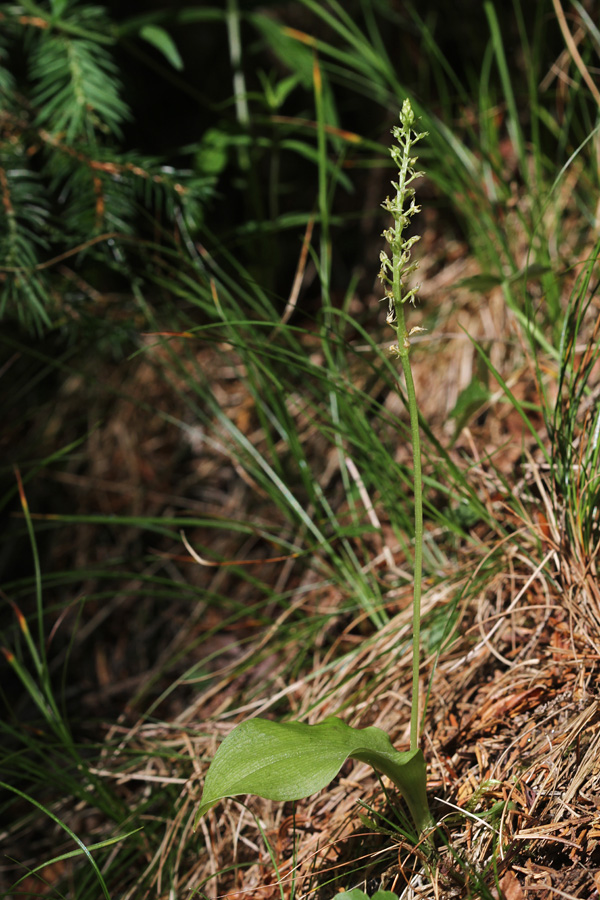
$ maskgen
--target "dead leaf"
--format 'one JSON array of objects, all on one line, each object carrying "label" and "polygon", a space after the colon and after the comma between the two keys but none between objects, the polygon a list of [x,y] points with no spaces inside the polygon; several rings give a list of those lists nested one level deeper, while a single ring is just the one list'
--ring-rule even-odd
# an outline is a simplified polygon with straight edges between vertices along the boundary
[{"label": "dead leaf", "polygon": [[507,871],[501,879],[499,884],[505,900],[524,900],[524,895],[520,884],[515,874],[511,871]]}]

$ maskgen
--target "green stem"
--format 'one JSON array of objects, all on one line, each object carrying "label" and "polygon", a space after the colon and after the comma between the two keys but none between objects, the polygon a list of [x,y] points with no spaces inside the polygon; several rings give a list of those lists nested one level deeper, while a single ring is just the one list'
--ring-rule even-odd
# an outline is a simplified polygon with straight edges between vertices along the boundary
[{"label": "green stem", "polygon": [[423,535],[423,511],[422,496],[423,492],[418,407],[409,356],[409,344],[405,324],[404,310],[400,293],[401,288],[398,284],[398,297],[394,286],[394,296],[397,320],[398,351],[405,379],[412,440],[414,484],[414,528],[415,536],[413,598],[413,633],[412,690],[410,744],[411,752],[418,748],[419,726],[419,679],[420,657],[420,616],[422,581]]},{"label": "green stem", "polygon": [[330,240],[327,165],[327,141],[325,111],[322,76],[318,58],[315,52],[313,60],[313,77],[317,131],[318,179],[318,197],[320,232],[320,258],[321,270],[320,275],[324,312],[324,322],[327,328],[331,327],[330,273],[331,265],[331,245]]}]

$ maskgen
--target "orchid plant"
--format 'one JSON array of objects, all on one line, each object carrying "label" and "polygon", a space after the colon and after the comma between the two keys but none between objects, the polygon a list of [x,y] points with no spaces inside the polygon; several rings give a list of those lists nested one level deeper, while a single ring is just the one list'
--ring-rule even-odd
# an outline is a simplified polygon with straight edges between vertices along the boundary
[{"label": "orchid plant", "polygon": [[321,789],[336,776],[346,759],[351,758],[368,763],[377,771],[389,777],[404,798],[419,833],[434,825],[426,796],[426,765],[422,750],[418,748],[419,704],[420,614],[423,526],[421,460],[417,403],[409,358],[410,336],[424,329],[418,328],[406,329],[404,308],[407,301],[414,303],[418,287],[408,287],[408,277],[417,269],[417,263],[411,261],[411,249],[419,237],[404,238],[404,233],[418,209],[412,184],[422,174],[414,169],[417,158],[411,155],[413,146],[426,135],[413,130],[415,118],[409,99],[402,106],[399,125],[391,130],[397,142],[390,151],[399,171],[393,199],[387,198],[382,205],[392,216],[394,224],[383,232],[389,246],[389,254],[382,251],[380,277],[385,286],[388,305],[387,321],[396,330],[397,340],[391,350],[400,360],[404,374],[411,429],[414,467],[415,534],[413,617],[413,679],[410,750],[402,752],[395,749],[386,733],[375,726],[362,729],[351,727],[335,716],[313,725],[296,722],[281,723],[256,718],[240,723],[221,743],[207,773],[196,821],[223,798],[236,795],[255,794],[270,800],[291,801],[306,797]]}]

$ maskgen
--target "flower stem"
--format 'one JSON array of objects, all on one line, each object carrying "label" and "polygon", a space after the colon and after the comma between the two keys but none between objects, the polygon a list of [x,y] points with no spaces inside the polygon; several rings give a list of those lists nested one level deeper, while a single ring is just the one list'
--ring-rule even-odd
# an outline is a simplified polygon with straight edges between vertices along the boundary
[{"label": "flower stem", "polygon": [[397,182],[391,182],[396,192],[393,201],[388,197],[382,205],[393,217],[394,224],[383,232],[392,252],[392,259],[383,250],[380,255],[381,267],[379,278],[387,287],[386,294],[389,304],[387,321],[396,331],[398,344],[391,349],[400,360],[405,378],[413,451],[415,540],[414,561],[412,694],[410,740],[411,752],[418,748],[419,726],[420,612],[421,606],[423,543],[423,491],[418,409],[409,356],[410,334],[426,330],[416,326],[409,333],[406,329],[404,307],[408,300],[414,304],[419,285],[407,289],[408,276],[418,268],[418,263],[411,263],[411,248],[419,238],[418,234],[404,240],[403,233],[420,208],[415,202],[415,193],[412,182],[423,174],[413,169],[418,157],[411,157],[412,147],[427,134],[413,131],[415,117],[408,98],[403,104],[400,116],[400,126],[393,127],[392,132],[398,143],[391,148],[391,154],[399,169]]},{"label": "flower stem", "polygon": [[413,644],[410,749],[415,751],[418,747],[419,727],[419,679],[420,657],[420,621],[422,578],[423,540],[423,491],[418,409],[416,395],[409,356],[409,348],[406,336],[403,305],[399,302],[396,306],[397,312],[398,353],[404,374],[410,422],[413,457],[414,519],[415,544],[414,549],[413,608]]}]

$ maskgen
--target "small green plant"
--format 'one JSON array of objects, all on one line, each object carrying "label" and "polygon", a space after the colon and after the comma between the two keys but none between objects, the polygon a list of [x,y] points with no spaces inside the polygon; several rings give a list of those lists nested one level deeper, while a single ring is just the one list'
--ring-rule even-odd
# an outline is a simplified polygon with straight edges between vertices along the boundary
[{"label": "small green plant", "polygon": [[397,752],[386,733],[375,727],[360,729],[350,727],[336,716],[313,726],[298,722],[280,723],[259,719],[245,721],[235,728],[220,745],[207,774],[196,821],[225,796],[253,793],[267,799],[285,801],[301,799],[323,788],[339,771],[346,759],[351,758],[365,762],[391,779],[405,800],[419,833],[433,823],[426,796],[426,766],[422,751],[418,747],[420,610],[423,528],[421,463],[417,404],[409,359],[410,335],[422,329],[414,328],[407,333],[403,306],[408,301],[414,302],[418,287],[407,289],[407,278],[418,266],[409,260],[417,235],[404,240],[403,233],[418,210],[411,183],[422,174],[413,169],[417,158],[411,156],[412,146],[425,135],[413,132],[414,116],[410,102],[405,100],[400,115],[400,124],[391,131],[398,142],[390,152],[399,169],[398,182],[392,182],[396,192],[393,200],[387,198],[382,206],[392,214],[395,223],[383,233],[391,248],[391,258],[382,251],[380,278],[385,285],[389,308],[387,320],[396,330],[398,342],[392,349],[401,362],[405,378],[413,447],[415,512],[415,548],[413,626],[413,682],[410,751]]},{"label": "small green plant", "polygon": [[358,888],[341,892],[336,895],[335,900],[398,900],[398,896],[394,891],[378,890],[370,897],[365,892]]},{"label": "small green plant", "polygon": [[253,793],[270,800],[287,801],[304,798],[325,787],[335,776],[348,757],[365,762],[391,779],[404,798],[419,831],[431,823],[426,794],[426,769],[422,750],[402,752],[396,751],[386,733],[375,727],[360,729],[349,726],[333,715],[315,726],[297,722],[280,723],[257,718],[245,721],[235,728],[220,745],[207,774],[197,820],[220,800],[227,796]]}]

